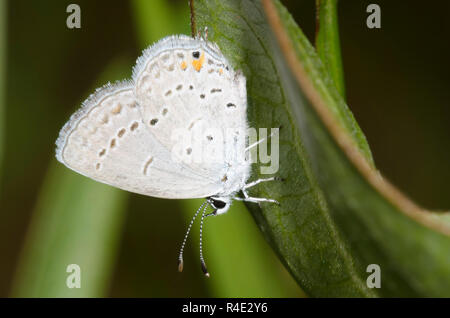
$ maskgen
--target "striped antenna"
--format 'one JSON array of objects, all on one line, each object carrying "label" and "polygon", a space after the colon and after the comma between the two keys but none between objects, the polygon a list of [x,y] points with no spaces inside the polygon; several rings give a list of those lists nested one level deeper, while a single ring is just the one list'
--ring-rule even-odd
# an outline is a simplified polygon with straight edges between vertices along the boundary
[{"label": "striped antenna", "polygon": [[[178,271],[181,272],[183,271],[183,253],[186,242],[192,226],[197,216],[201,210],[205,205],[207,202],[206,200],[198,209],[194,215],[189,225],[186,233],[183,240],[179,255],[178,262]],[[203,210],[206,210],[206,206],[205,209]]]},{"label": "striped antenna", "polygon": [[215,215],[216,211],[216,210],[210,213],[205,215],[206,210],[206,206],[203,212],[200,223],[200,258],[202,270],[206,277],[210,278],[210,275],[208,271],[203,257],[202,246],[202,236],[203,222],[206,217],[213,215]]}]

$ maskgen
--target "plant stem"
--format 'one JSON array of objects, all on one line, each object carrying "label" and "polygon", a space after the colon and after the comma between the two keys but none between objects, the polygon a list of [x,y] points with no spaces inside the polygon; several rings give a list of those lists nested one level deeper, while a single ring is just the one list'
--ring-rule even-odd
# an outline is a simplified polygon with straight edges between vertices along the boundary
[{"label": "plant stem", "polygon": [[345,98],[345,86],[344,77],[341,54],[340,45],[337,8],[338,4],[338,0],[316,0],[316,47],[319,57],[325,65],[331,76],[339,93]]}]

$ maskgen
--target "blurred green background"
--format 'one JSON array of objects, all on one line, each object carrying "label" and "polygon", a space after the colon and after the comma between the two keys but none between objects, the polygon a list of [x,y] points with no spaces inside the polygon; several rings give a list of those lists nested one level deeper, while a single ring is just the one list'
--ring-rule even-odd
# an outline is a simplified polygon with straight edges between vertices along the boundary
[{"label": "blurred green background", "polygon": [[[176,1],[77,1],[81,8],[81,29],[68,29],[66,7],[74,1],[0,0],[0,233],[0,296],[216,297],[302,297],[303,293],[283,267],[260,233],[250,215],[242,205],[236,203],[226,215],[207,219],[205,226],[204,253],[212,279],[203,278],[198,257],[198,227],[194,227],[185,253],[185,271],[180,274],[176,269],[178,251],[190,218],[200,204],[200,200],[162,200],[123,192],[79,176],[54,160],[54,143],[61,127],[87,96],[104,83],[130,77],[135,60],[146,46],[166,35],[177,33],[190,34],[188,2]],[[449,178],[450,138],[450,24],[446,21],[450,3],[442,0],[429,5],[416,1],[376,1],[382,9],[382,28],[378,30],[366,28],[366,6],[374,1],[346,0],[339,3],[340,32],[348,103],[370,144],[377,166],[383,174],[419,204],[427,208],[444,210],[450,207]],[[283,0],[284,4],[310,39],[314,42],[315,0]],[[66,266],[73,263],[80,264],[82,273],[82,289],[69,289],[65,286]]]}]

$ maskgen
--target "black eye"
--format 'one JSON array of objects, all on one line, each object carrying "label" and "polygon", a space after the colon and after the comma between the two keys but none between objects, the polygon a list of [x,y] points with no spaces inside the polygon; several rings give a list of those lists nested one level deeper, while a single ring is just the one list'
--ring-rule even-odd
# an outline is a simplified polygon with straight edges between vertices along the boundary
[{"label": "black eye", "polygon": [[198,51],[194,51],[192,54],[192,56],[196,59],[198,59],[200,56],[200,52]]},{"label": "black eye", "polygon": [[219,209],[221,209],[225,207],[226,205],[226,203],[222,201],[214,199],[211,198],[211,202],[214,208]]}]

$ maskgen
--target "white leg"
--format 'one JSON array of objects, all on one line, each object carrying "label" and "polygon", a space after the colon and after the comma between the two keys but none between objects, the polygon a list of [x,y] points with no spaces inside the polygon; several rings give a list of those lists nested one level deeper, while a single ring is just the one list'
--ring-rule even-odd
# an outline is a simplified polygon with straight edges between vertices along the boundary
[{"label": "white leg", "polygon": [[263,202],[267,202],[274,203],[279,205],[279,202],[273,199],[262,198],[248,197],[242,198],[236,197],[235,199],[237,200],[249,202],[258,203]]},{"label": "white leg", "polygon": [[243,189],[247,189],[256,185],[262,182],[278,180],[278,178],[276,177],[269,177],[271,178],[259,179],[257,180],[247,184],[243,187]]},{"label": "white leg", "polygon": [[278,180],[282,180],[280,178],[276,177],[271,177],[263,179],[259,179],[250,183],[245,185],[242,190],[241,190],[244,196],[244,198],[242,198],[236,197],[237,200],[251,202],[257,203],[262,202],[268,202],[275,203],[279,205],[279,202],[273,199],[261,198],[250,197],[247,192],[246,189],[247,189],[256,185],[262,182]]}]

